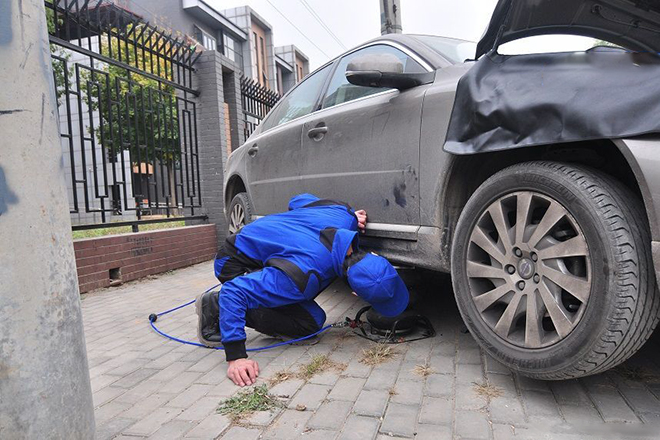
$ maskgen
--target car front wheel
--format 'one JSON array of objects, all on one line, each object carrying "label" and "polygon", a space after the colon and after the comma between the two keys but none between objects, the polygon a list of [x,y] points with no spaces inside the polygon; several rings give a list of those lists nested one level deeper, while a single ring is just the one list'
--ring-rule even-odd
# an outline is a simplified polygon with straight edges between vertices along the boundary
[{"label": "car front wheel", "polygon": [[458,306],[465,323],[482,347],[496,359],[513,369],[533,378],[554,380],[579,377],[604,371],[624,361],[639,349],[651,334],[658,321],[660,301],[651,258],[650,237],[642,203],[632,192],[608,176],[589,168],[552,162],[530,162],[512,166],[497,173],[480,186],[469,200],[458,222],[452,248],[452,280]]},{"label": "car front wheel", "polygon": [[227,211],[228,232],[231,234],[238,232],[238,230],[251,221],[253,214],[252,206],[247,193],[242,192],[235,195],[232,200]]}]

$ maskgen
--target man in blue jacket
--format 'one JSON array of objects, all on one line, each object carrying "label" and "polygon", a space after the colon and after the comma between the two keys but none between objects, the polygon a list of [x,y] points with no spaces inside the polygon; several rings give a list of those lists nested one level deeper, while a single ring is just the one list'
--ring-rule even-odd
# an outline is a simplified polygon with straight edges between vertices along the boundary
[{"label": "man in blue jacket", "polygon": [[307,193],[291,198],[288,212],[266,216],[243,227],[235,234],[230,235],[215,260],[215,275],[223,284],[219,292],[211,292],[201,295],[195,303],[199,317],[198,338],[206,346],[223,346],[229,366],[227,375],[236,384],[242,386],[254,383],[259,373],[257,361],[247,359],[245,326],[250,327],[264,334],[296,338],[308,335],[320,330],[327,316],[314,299],[338,277],[344,277],[354,292],[380,313],[387,316],[395,316],[403,312],[408,304],[408,290],[392,265],[383,257],[358,251],[358,229],[364,229],[366,222],[366,212],[354,211],[345,203],[321,199]]}]

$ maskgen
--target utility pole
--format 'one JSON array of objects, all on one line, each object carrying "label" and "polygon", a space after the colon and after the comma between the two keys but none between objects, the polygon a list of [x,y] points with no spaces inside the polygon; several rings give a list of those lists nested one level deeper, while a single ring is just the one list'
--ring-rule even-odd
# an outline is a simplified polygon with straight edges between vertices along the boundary
[{"label": "utility pole", "polygon": [[393,33],[402,33],[400,0],[380,0],[381,20],[381,35]]},{"label": "utility pole", "polygon": [[94,439],[95,423],[81,311],[59,132],[44,0],[0,0],[0,115],[0,184],[0,439],[48,439],[85,440]]}]

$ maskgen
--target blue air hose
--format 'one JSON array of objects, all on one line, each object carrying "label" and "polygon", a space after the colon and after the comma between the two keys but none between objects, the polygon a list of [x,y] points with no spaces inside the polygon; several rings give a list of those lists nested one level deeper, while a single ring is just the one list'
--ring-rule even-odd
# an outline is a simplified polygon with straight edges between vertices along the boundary
[{"label": "blue air hose", "polygon": [[[181,339],[167,334],[156,327],[155,323],[158,318],[165,315],[188,306],[195,303],[195,299],[188,302],[157,314],[151,313],[148,319],[153,330],[164,337],[179,343],[206,348],[210,348],[218,350],[224,350],[224,347],[208,347],[200,343]],[[331,324],[324,327],[319,330],[318,331],[306,336],[262,347],[252,348],[247,348],[246,351],[251,352],[270,349],[302,341],[311,338],[320,334],[335,326]],[[218,284],[206,290],[204,293],[207,293],[215,288],[220,286],[222,284]]]}]

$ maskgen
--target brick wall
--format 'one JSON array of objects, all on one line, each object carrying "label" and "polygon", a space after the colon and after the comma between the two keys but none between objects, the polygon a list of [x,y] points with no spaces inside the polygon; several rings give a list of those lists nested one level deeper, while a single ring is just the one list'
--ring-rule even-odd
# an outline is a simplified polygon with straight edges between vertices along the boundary
[{"label": "brick wall", "polygon": [[74,244],[80,289],[81,293],[100,288],[183,267],[212,259],[217,249],[216,228],[214,224],[209,224],[138,233],[125,234],[95,238],[75,240]]}]

